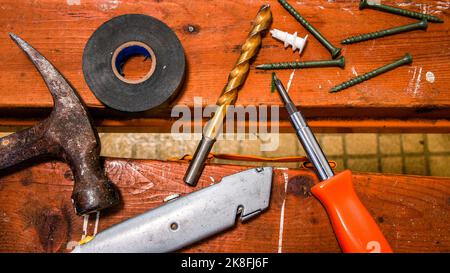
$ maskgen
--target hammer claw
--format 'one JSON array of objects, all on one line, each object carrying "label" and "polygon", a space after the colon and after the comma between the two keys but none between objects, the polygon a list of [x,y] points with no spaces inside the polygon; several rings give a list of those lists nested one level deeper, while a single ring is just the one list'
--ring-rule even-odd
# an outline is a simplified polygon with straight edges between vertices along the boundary
[{"label": "hammer claw", "polygon": [[80,104],[81,101],[76,92],[58,70],[44,57],[35,49],[29,44],[21,38],[13,33],[9,33],[9,35],[14,42],[25,52],[31,61],[35,66],[41,75],[45,82],[53,98],[55,104],[59,103],[63,98],[63,101],[68,101],[67,96],[75,104]]}]

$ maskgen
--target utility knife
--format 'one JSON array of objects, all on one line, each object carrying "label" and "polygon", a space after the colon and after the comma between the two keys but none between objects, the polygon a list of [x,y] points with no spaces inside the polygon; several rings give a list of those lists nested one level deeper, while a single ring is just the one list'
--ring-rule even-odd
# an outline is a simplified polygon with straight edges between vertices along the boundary
[{"label": "utility knife", "polygon": [[110,253],[121,252],[144,253],[169,252],[177,250],[223,231],[235,225],[238,214],[241,221],[245,221],[259,214],[269,207],[272,179],[272,167],[251,169],[228,176],[222,178],[221,182],[207,187],[171,201],[166,204],[120,223],[113,226],[101,232],[88,242],[78,246],[72,251],[76,253]]}]

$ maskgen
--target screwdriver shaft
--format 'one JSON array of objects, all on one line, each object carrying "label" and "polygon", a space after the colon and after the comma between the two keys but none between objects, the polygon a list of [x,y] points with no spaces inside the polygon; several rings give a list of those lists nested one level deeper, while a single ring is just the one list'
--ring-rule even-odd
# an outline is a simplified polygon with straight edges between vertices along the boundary
[{"label": "screwdriver shaft", "polygon": [[300,111],[298,111],[288,94],[280,80],[274,75],[274,80],[275,86],[281,97],[284,103],[288,113],[291,122],[302,145],[306,153],[308,158],[314,166],[317,174],[320,180],[323,181],[335,176],[329,164],[327,159],[314,135]]}]

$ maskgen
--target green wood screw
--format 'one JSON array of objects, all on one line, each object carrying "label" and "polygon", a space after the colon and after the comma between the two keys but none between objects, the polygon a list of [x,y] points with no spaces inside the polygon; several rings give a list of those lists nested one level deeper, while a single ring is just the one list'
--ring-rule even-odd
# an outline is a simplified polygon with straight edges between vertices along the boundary
[{"label": "green wood screw", "polygon": [[443,20],[437,17],[430,15],[411,11],[391,6],[389,6],[381,4],[368,2],[367,0],[361,0],[359,5],[359,9],[361,10],[365,8],[373,9],[390,13],[408,17],[419,19],[425,19],[431,22],[439,23],[443,23]]},{"label": "green wood screw", "polygon": [[288,3],[284,0],[278,0],[281,5],[303,26],[331,53],[333,59],[340,55],[341,48],[336,48],[317,30],[303,17]]},{"label": "green wood screw", "polygon": [[339,67],[344,68],[345,64],[345,60],[343,55],[339,58],[334,60],[319,60],[315,61],[293,62],[285,62],[275,63],[261,64],[256,66],[256,69],[267,70],[290,69],[308,68],[327,67]]},{"label": "green wood screw", "polygon": [[365,74],[356,77],[352,79],[338,85],[332,88],[329,92],[331,93],[340,91],[352,86],[360,83],[365,81],[396,68],[403,65],[407,64],[411,64],[413,60],[412,56],[408,53],[406,53],[406,55],[402,58],[392,63],[383,66]]},{"label": "green wood screw", "polygon": [[360,35],[347,38],[341,41],[341,44],[350,44],[359,42],[378,38],[396,34],[410,31],[420,29],[426,29],[428,25],[427,21],[428,20],[424,19],[419,22],[392,28],[374,32]]}]

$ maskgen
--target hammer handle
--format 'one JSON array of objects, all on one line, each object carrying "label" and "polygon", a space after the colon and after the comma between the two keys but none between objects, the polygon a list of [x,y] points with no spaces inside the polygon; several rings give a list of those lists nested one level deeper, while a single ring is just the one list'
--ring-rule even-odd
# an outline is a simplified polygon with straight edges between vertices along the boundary
[{"label": "hammer handle", "polygon": [[45,122],[38,124],[35,126],[4,137],[0,139],[0,169],[4,169],[34,157],[51,153],[49,142],[49,139],[45,137]]}]

